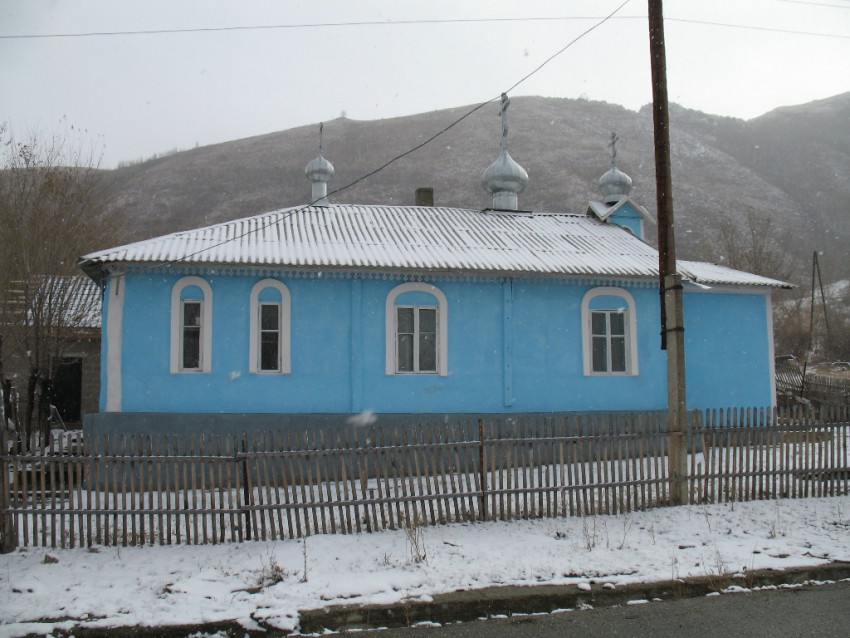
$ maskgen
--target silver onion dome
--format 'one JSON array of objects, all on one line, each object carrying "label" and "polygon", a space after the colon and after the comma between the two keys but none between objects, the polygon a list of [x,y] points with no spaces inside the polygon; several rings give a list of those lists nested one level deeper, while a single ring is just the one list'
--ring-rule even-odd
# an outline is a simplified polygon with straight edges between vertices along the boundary
[{"label": "silver onion dome", "polygon": [[612,166],[599,180],[599,186],[603,196],[603,203],[610,205],[615,204],[624,197],[628,196],[631,190],[632,180],[629,176],[614,166]]},{"label": "silver onion dome", "polygon": [[309,162],[305,170],[305,174],[311,182],[329,182],[334,175],[335,171],[333,164],[321,155]]},{"label": "silver onion dome", "polygon": [[490,165],[485,171],[482,178],[482,187],[489,193],[493,195],[493,209],[517,210],[517,195],[524,191],[529,181],[528,175],[524,168],[517,163],[510,155],[506,149],[502,149],[497,160]]}]

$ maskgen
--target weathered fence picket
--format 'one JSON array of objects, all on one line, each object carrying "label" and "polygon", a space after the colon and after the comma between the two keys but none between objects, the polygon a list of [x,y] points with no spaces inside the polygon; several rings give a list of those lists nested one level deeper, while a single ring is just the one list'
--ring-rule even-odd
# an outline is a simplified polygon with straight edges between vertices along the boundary
[{"label": "weathered fence picket", "polygon": [[[85,547],[96,545],[199,544],[296,538],[322,533],[358,533],[451,522],[620,513],[668,504],[669,482],[667,453],[669,440],[663,413],[560,415],[530,419],[516,418],[387,429],[368,427],[349,431],[267,432],[238,435],[114,435],[85,439],[64,432],[47,440],[11,441],[2,433],[2,475],[0,509],[0,540],[5,551],[16,546]],[[799,409],[715,410],[692,414],[687,427],[688,491],[690,502],[702,503],[847,494],[850,486],[850,409],[833,405],[816,413]]]}]

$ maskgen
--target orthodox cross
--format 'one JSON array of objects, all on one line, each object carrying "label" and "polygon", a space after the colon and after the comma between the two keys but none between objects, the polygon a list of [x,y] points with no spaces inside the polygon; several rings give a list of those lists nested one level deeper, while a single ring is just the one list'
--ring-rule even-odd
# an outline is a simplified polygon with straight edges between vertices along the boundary
[{"label": "orthodox cross", "polygon": [[510,100],[505,92],[501,94],[501,99],[499,115],[501,116],[502,129],[502,133],[500,146],[502,150],[507,150],[507,137],[508,133],[507,110],[510,104]]},{"label": "orthodox cross", "polygon": [[323,122],[321,122],[319,126],[319,152],[320,156],[322,155],[323,147]]},{"label": "orthodox cross", "polygon": [[614,131],[613,133],[612,131],[610,139],[611,140],[608,146],[610,146],[612,150],[611,166],[615,168],[617,151],[616,148],[616,144],[619,140],[619,138]]}]

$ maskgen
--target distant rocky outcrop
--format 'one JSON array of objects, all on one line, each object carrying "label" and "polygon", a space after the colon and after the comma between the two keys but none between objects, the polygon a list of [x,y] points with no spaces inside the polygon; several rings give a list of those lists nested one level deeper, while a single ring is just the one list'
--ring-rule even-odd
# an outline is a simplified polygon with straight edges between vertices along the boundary
[{"label": "distant rocky outcrop", "polygon": [[[751,209],[768,214],[803,268],[812,250],[846,255],[850,239],[850,101],[849,93],[803,105],[784,107],[748,121],[705,114],[671,105],[671,137],[677,241],[681,256],[704,255],[713,221],[723,214],[735,216]],[[318,126],[308,126],[195,149],[107,172],[106,183],[112,213],[121,219],[126,242],[308,202],[311,190],[303,169],[318,153]],[[329,188],[331,202],[413,204],[416,187],[434,187],[436,204],[485,209],[491,201],[480,185],[482,172],[497,157],[501,130],[496,102],[477,111],[428,145],[342,192],[332,193],[429,138],[472,108],[463,107],[377,121],[356,121],[340,118],[324,124],[324,153],[337,169]],[[617,165],[634,179],[633,197],[654,213],[655,199],[652,117],[649,106],[637,112],[603,102],[535,97],[512,98],[509,145],[511,154],[528,172],[531,182],[519,199],[520,209],[583,212],[587,199],[599,199],[597,180],[609,167],[610,151],[607,145],[612,130],[619,135]]]}]

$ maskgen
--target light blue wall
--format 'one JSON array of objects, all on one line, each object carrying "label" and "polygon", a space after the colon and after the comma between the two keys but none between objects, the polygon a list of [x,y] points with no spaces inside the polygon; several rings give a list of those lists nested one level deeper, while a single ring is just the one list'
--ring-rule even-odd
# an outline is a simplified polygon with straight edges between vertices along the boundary
[{"label": "light blue wall", "polygon": [[[128,273],[125,278],[122,372],[122,412],[354,413],[369,410],[381,413],[518,413],[554,411],[663,409],[666,405],[666,356],[659,348],[659,302],[656,288],[627,288],[637,307],[639,376],[583,376],[581,346],[581,300],[592,286],[551,282],[433,282],[446,296],[448,307],[448,375],[386,375],[385,370],[385,302],[398,281],[349,278],[281,278],[291,292],[291,374],[249,374],[249,291],[263,276],[204,276],[213,291],[212,366],[211,373],[169,373],[171,290],[179,275]],[[689,406],[698,408],[770,404],[770,354],[766,326],[765,296],[686,292],[685,299]],[[398,298],[397,303],[420,302],[409,293]],[[104,378],[102,410],[109,380]],[[503,318],[508,305],[509,321]]]},{"label": "light blue wall", "polygon": [[772,389],[773,367],[771,335],[768,330],[769,300],[767,294],[746,294],[691,291],[684,296],[687,390],[689,404],[702,407],[749,406],[767,406],[773,403]]},{"label": "light blue wall", "polygon": [[583,376],[581,318],[581,302],[584,294],[594,286],[578,286],[553,283],[521,284],[516,291],[514,308],[516,317],[515,342],[515,382],[517,402],[514,407],[517,411],[634,410],[660,409],[666,405],[666,360],[655,337],[659,320],[658,295],[655,289],[627,288],[635,301],[637,313],[639,376]]},{"label": "light blue wall", "polygon": [[122,411],[205,412],[348,411],[350,406],[349,363],[351,358],[350,329],[350,280],[299,280],[285,281],[290,290],[293,309],[291,331],[293,375],[248,374],[250,288],[263,277],[217,276],[205,277],[212,289],[213,300],[211,373],[169,373],[171,288],[180,277],[129,273],[126,277],[122,374]]},{"label": "light blue wall", "polygon": [[642,223],[643,217],[630,203],[626,202],[615,212],[608,218],[609,222],[616,224],[629,229],[634,234],[638,237],[643,238],[643,234]]}]

